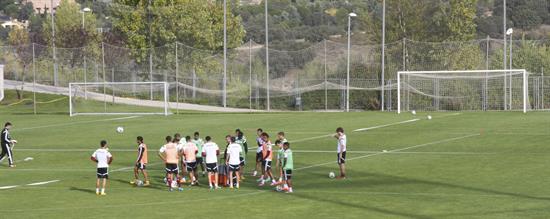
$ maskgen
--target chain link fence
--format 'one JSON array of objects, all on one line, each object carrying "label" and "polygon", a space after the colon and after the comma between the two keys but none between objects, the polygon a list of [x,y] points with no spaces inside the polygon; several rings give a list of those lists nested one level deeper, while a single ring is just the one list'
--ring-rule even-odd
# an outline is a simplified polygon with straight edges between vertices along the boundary
[{"label": "chain link fence", "polygon": [[[0,47],[2,61],[5,65],[5,79],[14,81],[22,85],[32,83],[66,88],[70,82],[136,82],[165,81],[170,83],[170,102],[223,106],[223,93],[227,92],[227,107],[267,110],[267,98],[270,98],[271,110],[345,110],[346,90],[347,44],[326,40],[306,48],[294,51],[269,49],[270,60],[269,75],[266,70],[265,47],[260,44],[250,41],[237,48],[228,50],[227,67],[227,89],[223,90],[223,55],[218,52],[198,49],[178,43],[138,51],[127,48],[104,44],[83,48],[55,48],[57,58],[53,59],[53,47],[35,44],[15,47],[11,46]],[[487,39],[463,42],[430,43],[405,40],[387,44],[385,54],[385,82],[381,81],[381,65],[382,57],[380,45],[351,45],[350,68],[350,110],[380,110],[382,104],[389,110],[396,110],[396,72],[400,70],[466,70],[503,69],[502,40]],[[531,109],[550,109],[550,77],[544,75],[544,70],[550,68],[548,41],[513,41],[513,69],[526,68],[529,72],[529,92]],[[386,90],[383,103],[381,103],[381,90]],[[137,59],[135,54],[149,54]],[[57,65],[57,75],[53,69]]]}]

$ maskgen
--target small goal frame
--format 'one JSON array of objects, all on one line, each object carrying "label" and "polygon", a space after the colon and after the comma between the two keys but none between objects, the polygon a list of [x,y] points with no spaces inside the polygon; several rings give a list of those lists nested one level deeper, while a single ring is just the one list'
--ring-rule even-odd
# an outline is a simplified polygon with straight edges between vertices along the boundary
[{"label": "small goal frame", "polygon": [[[69,112],[70,116],[85,115],[162,115],[166,116],[170,115],[169,108],[169,84],[166,82],[77,82],[75,83],[69,83]],[[117,97],[113,95],[106,93],[106,86],[115,86],[118,85],[150,85],[151,89],[151,95],[153,94],[153,85],[162,85],[163,91],[163,101],[147,100],[139,100],[152,103],[158,102],[162,102],[163,112],[106,112],[107,106],[107,96],[113,100],[113,103],[117,99],[128,99],[123,97]],[[87,99],[91,98],[90,92],[85,88],[88,86],[98,86],[96,85],[103,86],[103,93],[99,95],[103,95],[103,100],[97,100],[104,102],[105,112],[101,112],[93,113],[88,112],[82,113],[74,112],[73,99],[75,94],[73,90],[75,86],[84,86],[83,95],[78,97],[86,98]],[[153,107],[149,105],[136,105],[136,106]],[[126,105],[132,105],[131,103]]]}]

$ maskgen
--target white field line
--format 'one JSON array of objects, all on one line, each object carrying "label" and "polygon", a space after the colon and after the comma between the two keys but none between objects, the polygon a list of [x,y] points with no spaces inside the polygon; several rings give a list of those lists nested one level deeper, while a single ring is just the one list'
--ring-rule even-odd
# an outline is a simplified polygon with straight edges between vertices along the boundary
[{"label": "white field line", "polygon": [[[420,120],[421,119],[411,119],[413,120],[409,120],[398,122],[380,125],[366,128],[358,129],[354,130],[354,132],[361,131],[376,129],[391,126],[396,125],[413,122]],[[293,143],[301,142],[318,139],[329,137],[333,136],[333,134],[325,134],[327,135],[323,135],[305,138],[291,141]]]},{"label": "white field line", "polygon": [[[348,161],[365,158],[384,154],[398,152],[411,149],[416,148],[432,145],[442,143],[459,140],[467,138],[476,136],[480,136],[480,134],[476,133],[477,134],[472,134],[458,137],[450,138],[426,143],[402,148],[391,150],[387,152],[379,152],[362,156],[352,158],[345,160]],[[336,161],[332,161],[334,162],[329,162],[312,165],[298,168],[296,168],[296,170],[300,170],[307,169],[320,166],[323,166],[336,163]]]},{"label": "white field line", "polygon": [[357,132],[370,130],[375,129],[382,128],[395,125],[403,124],[413,122],[419,121],[421,119],[412,119],[410,120],[409,120],[393,123],[382,125],[370,127],[358,129],[354,130],[354,132]]},{"label": "white field line", "polygon": [[14,129],[14,131],[27,130],[37,129],[44,128],[59,127],[64,126],[68,126],[78,124],[94,123],[97,122],[114,121],[130,119],[137,118],[141,116],[129,116],[127,117],[111,118],[107,119],[95,120],[85,121],[81,121],[65,123],[55,124],[40,126],[31,127],[27,127],[16,129]]},{"label": "white field line", "polygon": [[13,185],[11,186],[4,186],[0,187],[0,190],[10,189],[18,187],[18,185]]},{"label": "white field line", "polygon": [[51,183],[59,182],[61,180],[49,180],[51,181],[38,182],[34,183],[26,184],[28,186],[32,186],[43,185]]}]

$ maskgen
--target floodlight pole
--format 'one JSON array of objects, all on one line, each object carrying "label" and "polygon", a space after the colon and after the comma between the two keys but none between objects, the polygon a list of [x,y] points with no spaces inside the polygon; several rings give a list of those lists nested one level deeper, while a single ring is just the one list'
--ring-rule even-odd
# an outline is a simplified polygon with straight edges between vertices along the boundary
[{"label": "floodlight pole", "polygon": [[[512,41],[513,34],[513,30],[514,29],[510,28],[510,36],[509,51],[510,49],[509,62],[510,62],[509,69],[512,70],[513,68],[512,62],[513,52],[513,39]],[[512,76],[512,72],[509,72],[509,108],[511,111],[512,107],[512,83],[513,85]]]},{"label": "floodlight pole", "polygon": [[269,77],[270,73],[269,68],[269,39],[268,20],[268,0],[264,0],[265,6],[265,40],[266,60],[266,96],[267,111],[270,111],[270,81]]},{"label": "floodlight pole", "polygon": [[358,15],[354,13],[350,13],[349,15],[348,13],[348,36],[347,55],[347,64],[346,83],[346,112],[349,112],[349,108],[350,88],[350,60],[351,40],[351,18],[356,16]]},{"label": "floodlight pole", "polygon": [[[506,10],[507,5],[506,0],[503,0],[503,39],[504,37],[503,44],[503,66],[505,71],[507,68],[507,37],[506,33],[507,29],[506,27],[507,15],[506,16],[507,8]],[[504,75],[504,110],[508,109],[507,108],[507,101],[506,86],[507,82],[506,77],[506,72]]]},{"label": "floodlight pole", "polygon": [[381,105],[381,111],[384,111],[385,107],[385,100],[384,102],[385,96],[385,69],[385,29],[386,5],[386,0],[383,0],[382,20],[382,41],[381,50],[382,54],[381,61]]},{"label": "floodlight pole", "polygon": [[55,22],[54,5],[53,0],[51,0],[51,18],[52,36],[52,53],[54,64],[53,62],[54,72],[54,86],[58,87],[58,70],[56,54],[55,39]]},{"label": "floodlight pole", "polygon": [[226,0],[224,0],[223,3],[223,14],[224,12],[223,23],[224,26],[223,31],[223,57],[224,55],[223,62],[223,107],[227,107],[227,4]]}]

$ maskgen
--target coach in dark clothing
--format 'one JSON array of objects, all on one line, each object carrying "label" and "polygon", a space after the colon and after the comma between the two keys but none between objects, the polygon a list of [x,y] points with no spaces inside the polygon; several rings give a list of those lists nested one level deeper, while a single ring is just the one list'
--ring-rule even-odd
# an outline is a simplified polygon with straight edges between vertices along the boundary
[{"label": "coach in dark clothing", "polygon": [[15,167],[13,160],[13,156],[12,149],[13,145],[18,142],[16,140],[12,140],[9,131],[13,125],[9,122],[8,122],[4,124],[4,129],[2,129],[1,136],[0,144],[1,144],[2,151],[0,155],[0,161],[4,160],[7,156],[9,164],[9,167]]}]

